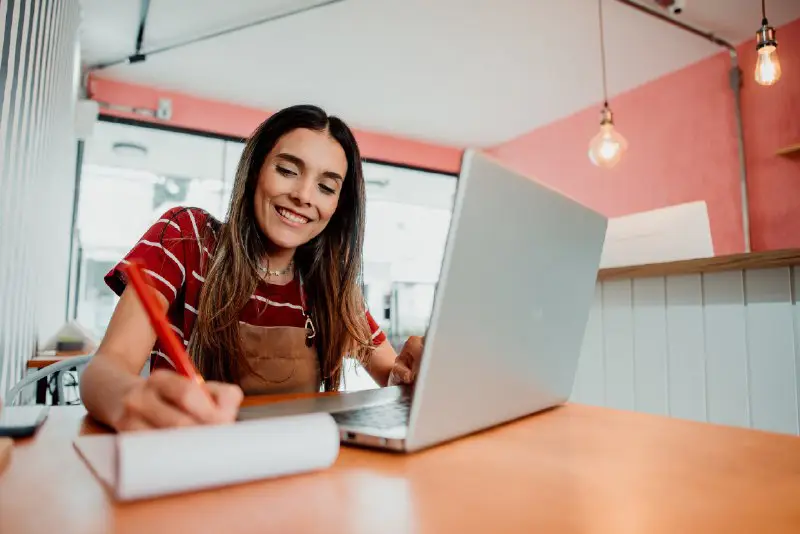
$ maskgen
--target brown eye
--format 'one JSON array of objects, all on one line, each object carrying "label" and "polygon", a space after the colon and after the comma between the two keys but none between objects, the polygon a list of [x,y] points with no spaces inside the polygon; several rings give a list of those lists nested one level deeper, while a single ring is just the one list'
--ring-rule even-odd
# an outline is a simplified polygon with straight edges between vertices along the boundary
[{"label": "brown eye", "polygon": [[331,195],[335,193],[334,189],[324,184],[320,184],[319,187],[322,192],[326,194]]}]

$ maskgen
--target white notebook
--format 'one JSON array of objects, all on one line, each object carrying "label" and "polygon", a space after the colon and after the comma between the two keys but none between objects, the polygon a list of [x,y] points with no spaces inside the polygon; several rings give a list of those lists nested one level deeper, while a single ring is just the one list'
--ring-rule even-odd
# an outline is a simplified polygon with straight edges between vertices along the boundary
[{"label": "white notebook", "polygon": [[125,501],[210,488],[325,469],[333,464],[339,453],[339,431],[333,419],[327,412],[245,421],[227,425],[204,426],[104,435],[79,436],[73,444],[94,473],[108,488],[117,500]]}]

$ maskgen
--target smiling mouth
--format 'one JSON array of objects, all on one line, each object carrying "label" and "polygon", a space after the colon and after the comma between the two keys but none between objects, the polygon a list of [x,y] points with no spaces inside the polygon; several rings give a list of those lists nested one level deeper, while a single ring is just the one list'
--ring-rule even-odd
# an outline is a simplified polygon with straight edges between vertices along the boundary
[{"label": "smiling mouth", "polygon": [[275,206],[275,209],[279,216],[290,223],[297,225],[307,224],[310,220],[309,218],[292,211],[285,208]]}]

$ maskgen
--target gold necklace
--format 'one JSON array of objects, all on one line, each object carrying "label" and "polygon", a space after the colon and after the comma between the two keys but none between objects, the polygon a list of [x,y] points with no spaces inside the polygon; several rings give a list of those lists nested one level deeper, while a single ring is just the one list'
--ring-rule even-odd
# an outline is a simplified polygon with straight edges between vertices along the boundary
[{"label": "gold necklace", "polygon": [[285,269],[281,270],[271,270],[266,267],[259,265],[258,267],[258,271],[269,276],[282,276],[288,274],[292,271],[293,267],[293,261],[292,259]]}]

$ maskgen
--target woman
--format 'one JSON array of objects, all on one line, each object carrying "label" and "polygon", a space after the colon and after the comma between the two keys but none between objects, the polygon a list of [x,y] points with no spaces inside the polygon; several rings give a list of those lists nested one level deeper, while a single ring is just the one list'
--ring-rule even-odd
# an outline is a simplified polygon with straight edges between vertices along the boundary
[{"label": "woman", "polygon": [[[381,386],[412,382],[423,340],[411,337],[398,357],[365,307],[359,284],[365,216],[365,188],[358,145],[347,125],[314,106],[296,106],[279,111],[259,126],[246,144],[237,171],[226,221],[221,223],[199,208],[175,208],[164,214],[104,280],[120,297],[99,349],[81,378],[81,395],[90,415],[120,431],[234,421],[243,395],[338,390],[345,356],[354,357]],[[206,381],[205,389],[175,373],[132,289],[127,288],[123,265],[134,259],[142,263],[173,328]],[[139,375],[150,355],[152,372],[147,379]]]}]

